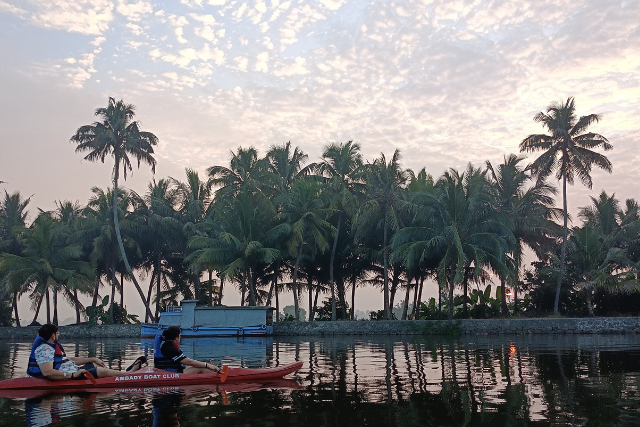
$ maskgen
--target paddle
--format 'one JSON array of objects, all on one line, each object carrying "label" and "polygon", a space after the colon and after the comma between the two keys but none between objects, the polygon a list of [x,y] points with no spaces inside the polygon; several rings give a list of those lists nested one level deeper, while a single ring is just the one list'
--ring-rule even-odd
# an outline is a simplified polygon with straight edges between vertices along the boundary
[{"label": "paddle", "polygon": [[86,371],[84,373],[85,378],[87,378],[93,385],[97,385],[97,382],[95,378],[90,372]]},{"label": "paddle", "polygon": [[223,365],[222,369],[219,371],[220,377],[220,382],[223,383],[226,381],[228,373],[229,368],[227,365]]}]

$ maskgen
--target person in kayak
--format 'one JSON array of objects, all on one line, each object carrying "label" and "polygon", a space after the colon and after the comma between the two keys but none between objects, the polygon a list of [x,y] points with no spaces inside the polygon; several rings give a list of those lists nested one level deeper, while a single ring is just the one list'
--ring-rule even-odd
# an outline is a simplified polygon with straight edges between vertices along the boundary
[{"label": "person in kayak", "polygon": [[55,324],[45,324],[39,330],[30,353],[27,372],[27,376],[55,380],[78,379],[84,377],[84,373],[88,372],[96,378],[111,377],[125,375],[138,370],[146,363],[146,357],[140,356],[125,372],[107,368],[101,359],[94,357],[77,357],[67,356],[62,346],[59,342],[60,332]]},{"label": "person in kayak", "polygon": [[178,373],[193,374],[201,374],[205,373],[218,372],[219,370],[211,361],[207,362],[203,362],[186,357],[179,347],[181,339],[181,329],[177,326],[171,326],[160,335],[156,336],[154,348],[154,367],[160,369]]}]

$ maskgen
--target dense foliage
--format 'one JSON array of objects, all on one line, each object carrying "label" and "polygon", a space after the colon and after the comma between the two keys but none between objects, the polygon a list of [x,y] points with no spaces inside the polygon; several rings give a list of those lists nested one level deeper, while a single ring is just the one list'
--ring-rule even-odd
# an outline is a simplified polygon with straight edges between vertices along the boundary
[{"label": "dense foliage", "polygon": [[[27,295],[37,317],[44,301],[48,321],[57,322],[58,297],[63,296],[76,310],[76,320],[105,323],[138,321],[123,308],[122,287],[132,281],[146,307],[145,321],[156,319],[163,308],[184,299],[198,299],[212,305],[220,305],[229,286],[238,288],[243,305],[273,305],[280,313],[279,296],[284,292],[294,293],[294,319],[304,310],[310,320],[352,319],[358,287],[371,286],[382,289],[384,305],[372,318],[452,318],[547,314],[554,310],[571,315],[637,314],[637,305],[625,303],[638,288],[638,263],[640,259],[640,216],[636,200],[621,201],[603,191],[589,206],[581,207],[577,224],[569,228],[565,185],[576,177],[591,187],[591,164],[611,170],[608,160],[590,149],[611,146],[603,136],[586,132],[586,127],[599,118],[596,114],[576,119],[573,98],[562,104],[553,104],[535,118],[549,128],[551,135],[530,135],[520,144],[523,151],[547,150],[527,168],[524,157],[508,155],[501,164],[447,171],[439,177],[402,168],[399,149],[388,160],[383,154],[369,163],[362,158],[360,145],[351,141],[326,145],[319,163],[307,163],[307,155],[289,143],[271,147],[262,158],[254,147],[236,149],[228,166],[211,166],[203,177],[188,168],[184,179],[164,178],[150,183],[144,195],[116,186],[121,171],[131,171],[130,156],[154,167],[153,148],[158,138],[141,130],[133,119],[133,107],[111,99],[107,108],[95,111],[102,121],[80,128],[72,138],[79,151],[88,151],[87,159],[104,161],[109,154],[114,158],[113,189],[92,188],[93,196],[84,206],[64,201],[52,212],[40,212],[32,224],[27,224],[28,198],[6,192],[0,203],[0,284],[4,296],[0,322],[20,324],[17,299]],[[563,209],[554,206],[555,189],[546,179],[555,170],[563,185]],[[436,286],[438,298],[424,299],[425,287]],[[92,296],[92,306],[83,308],[78,295]],[[530,248],[536,259],[526,266],[525,249]],[[146,293],[135,278],[148,278]]]}]

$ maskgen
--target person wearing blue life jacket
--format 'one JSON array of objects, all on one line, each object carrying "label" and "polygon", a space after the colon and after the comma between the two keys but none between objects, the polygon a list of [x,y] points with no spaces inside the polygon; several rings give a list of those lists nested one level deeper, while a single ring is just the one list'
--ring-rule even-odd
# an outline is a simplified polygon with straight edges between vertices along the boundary
[{"label": "person wearing blue life jacket", "polygon": [[138,370],[146,363],[146,357],[141,356],[125,371],[114,370],[106,367],[103,361],[95,357],[77,357],[67,356],[62,346],[59,342],[60,332],[55,324],[44,324],[39,330],[31,349],[27,371],[27,376],[54,380],[77,379],[84,377],[84,373],[88,372],[96,378],[111,377],[125,375]]},{"label": "person wearing blue life jacket", "polygon": [[218,372],[219,370],[211,361],[207,362],[203,362],[191,359],[186,357],[179,347],[181,339],[181,329],[177,326],[171,326],[160,335],[156,336],[154,346],[154,367],[160,369],[178,373],[195,374]]}]

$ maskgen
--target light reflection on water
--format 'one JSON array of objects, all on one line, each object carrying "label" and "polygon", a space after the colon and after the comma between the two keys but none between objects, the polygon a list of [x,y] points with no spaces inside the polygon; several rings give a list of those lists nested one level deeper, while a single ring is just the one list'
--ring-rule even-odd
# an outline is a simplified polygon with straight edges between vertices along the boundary
[{"label": "light reflection on water", "polygon": [[[228,384],[220,386],[165,387],[161,389],[120,389],[116,392],[57,394],[35,399],[0,399],[0,425],[64,425],[119,426],[203,425],[398,426],[546,426],[555,425],[640,426],[640,338],[634,335],[612,336],[464,337],[457,339],[430,337],[325,337],[316,341],[311,338],[184,339],[181,346],[187,356],[203,360],[212,359],[234,366],[257,367],[283,365],[301,359],[304,367],[290,378],[294,380],[259,384]],[[64,346],[68,354],[97,356],[113,368],[123,369],[144,353],[152,359],[153,340],[109,339],[69,342]],[[0,343],[0,379],[24,375],[31,342],[4,342]]]}]

